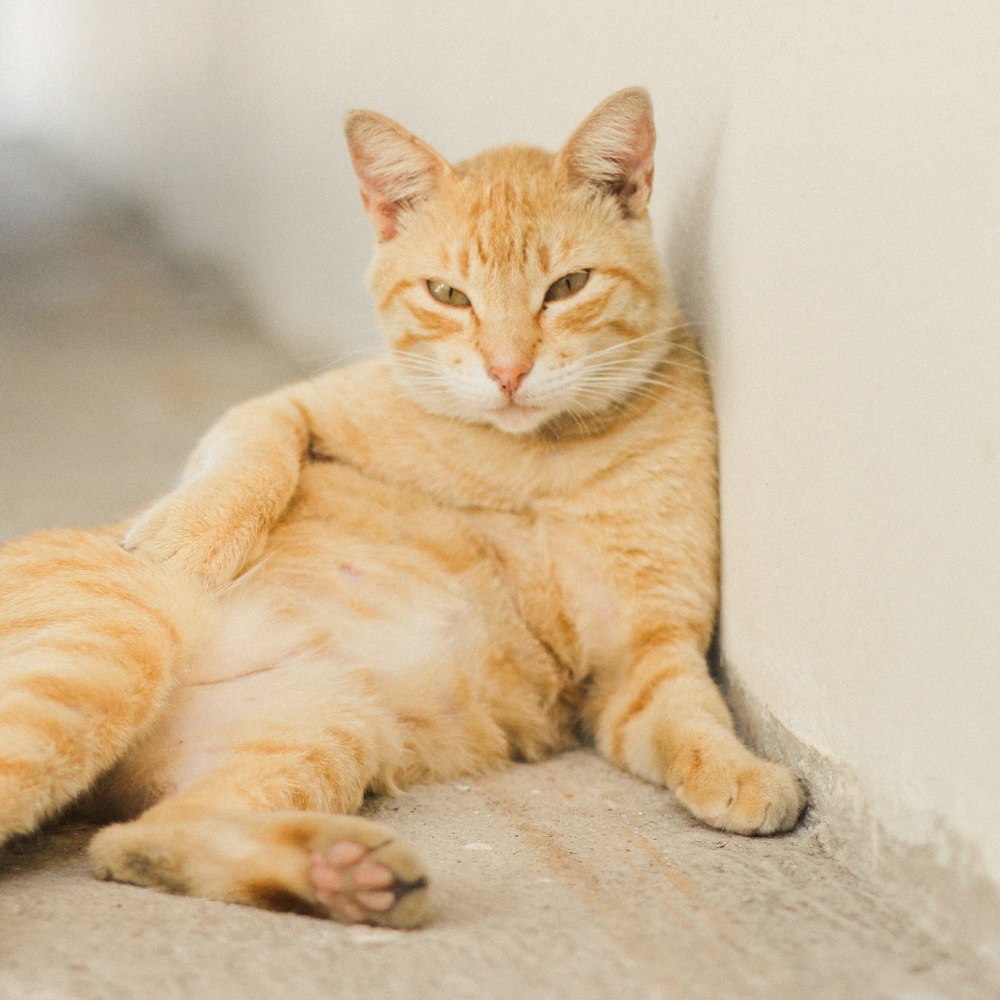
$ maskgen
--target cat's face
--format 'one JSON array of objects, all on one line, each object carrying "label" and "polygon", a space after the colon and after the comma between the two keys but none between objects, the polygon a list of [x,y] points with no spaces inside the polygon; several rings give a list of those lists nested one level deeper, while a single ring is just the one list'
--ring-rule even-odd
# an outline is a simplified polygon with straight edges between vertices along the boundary
[{"label": "cat's face", "polygon": [[653,135],[648,99],[642,91],[626,91],[609,99],[585,122],[558,156],[518,146],[495,150],[453,167],[392,121],[369,112],[355,112],[348,121],[348,134],[365,204],[381,237],[368,279],[391,349],[398,383],[426,411],[515,433],[530,433],[565,415],[586,418],[625,401],[638,390],[667,350],[671,308],[651,240],[645,209],[651,183]]}]

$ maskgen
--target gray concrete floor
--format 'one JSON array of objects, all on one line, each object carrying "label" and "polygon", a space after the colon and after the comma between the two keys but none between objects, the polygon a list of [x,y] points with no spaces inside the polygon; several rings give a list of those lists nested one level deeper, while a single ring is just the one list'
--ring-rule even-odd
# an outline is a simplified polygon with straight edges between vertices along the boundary
[{"label": "gray concrete floor", "polygon": [[[433,874],[436,920],[418,933],[356,928],[94,881],[85,864],[86,826],[62,826],[0,852],[0,999],[107,1000],[114,998],[399,998],[403,1000],[486,998],[705,998],[891,998],[901,1000],[998,997],[1000,986],[958,945],[945,946],[922,930],[921,914],[903,909],[892,894],[845,871],[824,853],[824,816],[812,815],[789,836],[749,840],[718,834],[695,823],[660,790],[618,772],[583,749],[539,765],[520,765],[475,781],[423,787],[396,799],[372,802],[370,811],[419,846]],[[167,253],[142,221],[30,148],[0,147],[0,539],[47,525],[94,524],[119,518],[167,488],[196,437],[228,403],[279,384],[296,374],[293,363],[263,341],[215,275]]]}]

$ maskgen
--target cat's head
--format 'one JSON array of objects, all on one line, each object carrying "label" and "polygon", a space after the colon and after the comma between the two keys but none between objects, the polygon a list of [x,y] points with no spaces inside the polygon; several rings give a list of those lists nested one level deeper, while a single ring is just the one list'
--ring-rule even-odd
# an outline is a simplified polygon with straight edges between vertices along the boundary
[{"label": "cat's head", "polygon": [[640,389],[667,349],[673,310],[653,245],[646,208],[651,190],[655,136],[650,99],[643,89],[633,88],[614,94],[591,113],[557,155],[526,147],[504,147],[453,165],[401,126],[374,111],[354,111],[346,119],[347,138],[364,205],[379,238],[368,281],[391,348],[397,382],[426,411],[517,433],[532,433],[561,417],[591,418],[625,402]]}]

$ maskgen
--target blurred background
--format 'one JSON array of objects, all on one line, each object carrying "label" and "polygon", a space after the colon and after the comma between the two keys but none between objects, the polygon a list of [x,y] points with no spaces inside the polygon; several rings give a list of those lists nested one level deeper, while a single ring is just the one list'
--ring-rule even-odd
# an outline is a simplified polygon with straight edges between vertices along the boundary
[{"label": "blurred background", "polygon": [[270,333],[311,363],[370,349],[375,340],[368,301],[360,280],[372,242],[344,145],[340,123],[347,108],[373,107],[395,117],[455,160],[488,146],[514,141],[558,147],[596,102],[620,87],[644,82],[657,92],[663,158],[656,191],[662,217],[707,165],[742,48],[764,26],[724,5],[644,3],[619,13],[602,4],[369,2],[363,5],[301,0],[236,4],[223,0],[181,0],[168,4],[98,0],[3,0],[0,40],[0,124],[8,134],[27,134],[67,154],[92,178],[152,209],[168,237],[183,248],[222,261]]},{"label": "blurred background", "polygon": [[947,873],[952,894],[1000,880],[1000,741],[1000,470],[1000,7],[994,2],[768,0],[754,5],[702,0],[637,0],[631,4],[445,3],[181,0],[0,0],[0,323],[0,528],[7,534],[62,520],[118,517],[164,487],[196,434],[227,401],[378,348],[362,278],[372,243],[340,132],[343,112],[362,105],[389,113],[454,160],[508,140],[558,147],[588,110],[617,87],[644,83],[653,93],[659,137],[653,223],[681,304],[703,332],[720,416],[724,543],[722,655],[734,698],[756,739],[806,772],[817,809],[831,821],[830,849],[857,866],[878,867],[902,844]]}]

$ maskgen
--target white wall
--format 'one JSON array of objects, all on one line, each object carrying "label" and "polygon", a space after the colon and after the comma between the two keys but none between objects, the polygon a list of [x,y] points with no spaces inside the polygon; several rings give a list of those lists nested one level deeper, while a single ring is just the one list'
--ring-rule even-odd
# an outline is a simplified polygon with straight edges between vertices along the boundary
[{"label": "white wall", "polygon": [[883,3],[850,31],[831,25],[790,26],[789,43],[748,69],[733,103],[712,199],[710,307],[723,442],[726,580],[725,645],[727,658],[762,702],[800,738],[856,772],[888,830],[913,842],[932,840],[947,851],[946,825],[981,847],[995,875],[1000,874],[1000,760],[996,726],[1000,673],[1000,137],[1000,7],[934,10]]},{"label": "white wall", "polygon": [[289,0],[236,5],[217,0],[109,4],[95,0],[0,0],[0,124],[43,136],[157,209],[178,242],[227,261],[278,335],[317,365],[375,343],[361,280],[371,244],[339,133],[339,118],[348,106],[372,106],[394,115],[455,159],[490,143],[517,139],[557,146],[592,104],[619,86],[642,82],[653,90],[660,134],[655,216],[682,302],[705,327],[722,427],[725,658],[734,678],[796,736],[854,774],[887,832],[915,843],[942,844],[952,835],[977,848],[988,870],[1000,880],[1000,750],[993,722],[1000,697],[1000,437],[1000,141],[1000,7],[995,3],[882,0],[879,4],[786,0],[757,4],[637,0],[624,13],[608,4],[370,2],[350,5]]}]

